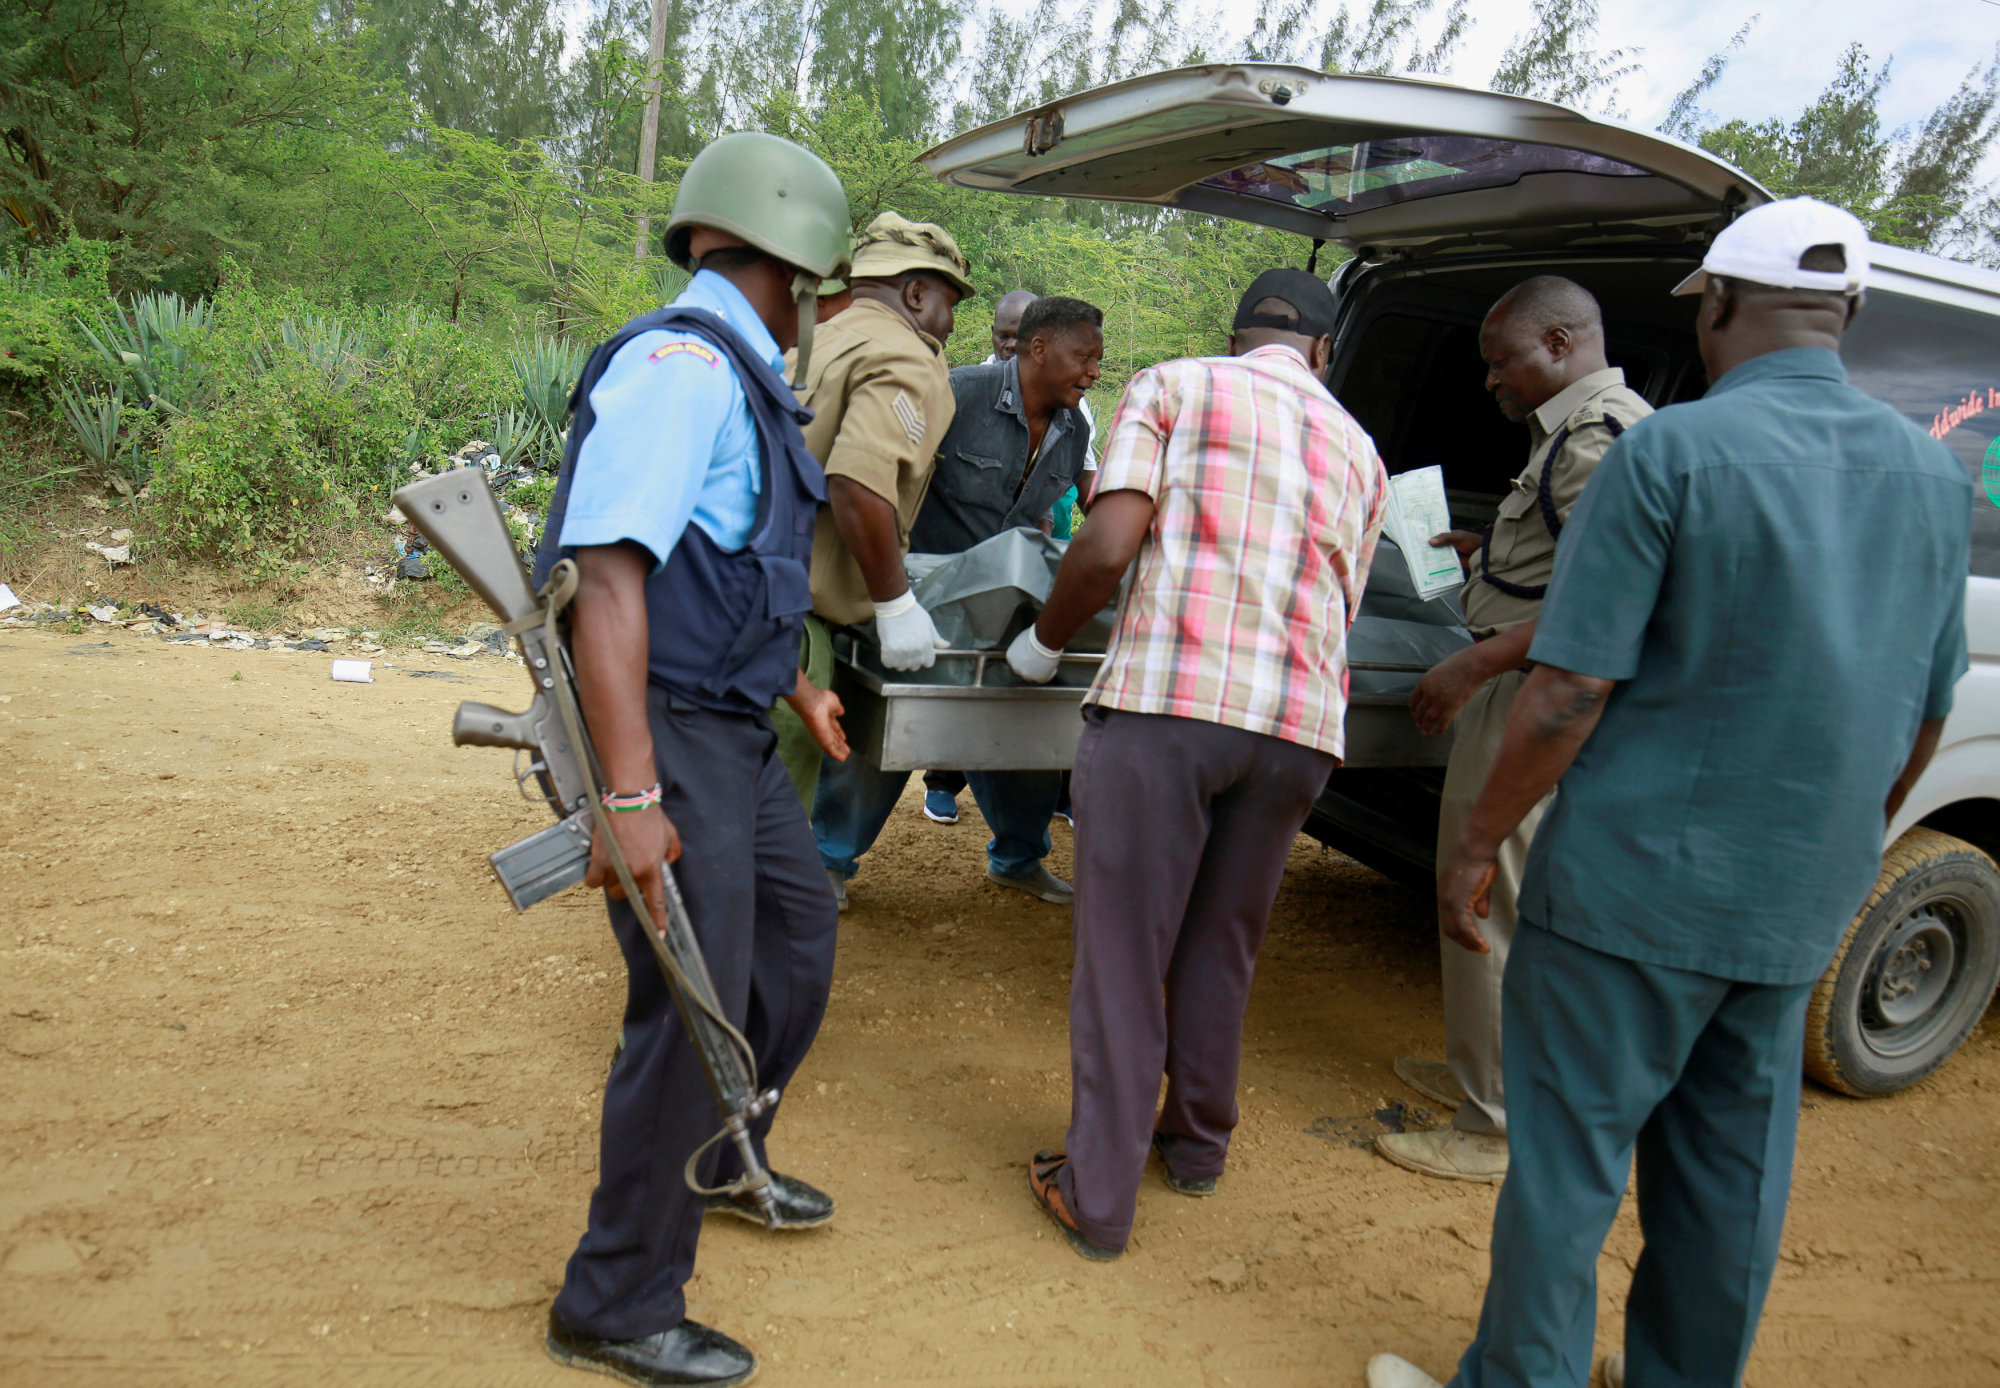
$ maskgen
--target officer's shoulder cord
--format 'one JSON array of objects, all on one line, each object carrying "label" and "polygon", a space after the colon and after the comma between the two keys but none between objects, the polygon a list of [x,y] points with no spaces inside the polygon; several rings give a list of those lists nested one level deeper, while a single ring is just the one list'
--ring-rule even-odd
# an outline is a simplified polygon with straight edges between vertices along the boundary
[{"label": "officer's shoulder cord", "polygon": [[[1540,513],[1553,541],[1558,541],[1563,527],[1549,484],[1549,477],[1555,458],[1566,444],[1572,431],[1567,424],[1553,439],[1537,479],[1537,499]],[[1540,600],[1546,593],[1548,584],[1522,585],[1490,574],[1490,547],[1494,526],[1489,526],[1482,533],[1479,554],[1479,578],[1505,594],[1528,600]],[[1610,432],[1614,442],[1624,431],[1626,425],[1607,412],[1600,421]]]}]

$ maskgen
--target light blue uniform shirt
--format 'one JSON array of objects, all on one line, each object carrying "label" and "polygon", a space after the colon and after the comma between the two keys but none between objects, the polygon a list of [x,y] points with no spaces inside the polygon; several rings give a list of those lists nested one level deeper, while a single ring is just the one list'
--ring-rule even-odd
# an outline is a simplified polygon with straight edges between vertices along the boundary
[{"label": "light blue uniform shirt", "polygon": [[[688,333],[653,330],[635,336],[617,351],[589,395],[596,419],[577,456],[559,539],[564,550],[632,541],[649,550],[657,572],[692,521],[722,550],[739,550],[749,541],[761,489],[761,448],[745,392],[730,362],[703,340]],[[673,304],[713,311],[780,374],[784,357],[772,335],[741,292],[722,275],[700,270]]]}]

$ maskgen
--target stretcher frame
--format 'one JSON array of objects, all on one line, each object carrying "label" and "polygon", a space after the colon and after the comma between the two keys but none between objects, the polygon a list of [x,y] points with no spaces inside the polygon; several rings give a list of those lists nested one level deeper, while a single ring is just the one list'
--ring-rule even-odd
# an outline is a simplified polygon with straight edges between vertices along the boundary
[{"label": "stretcher frame", "polygon": [[[875,668],[864,642],[847,630],[834,634],[834,689],[846,708],[841,721],[854,753],[884,771],[1070,770],[1083,725],[1079,710],[1089,683],[1021,684],[1007,667],[1004,650],[950,649],[937,653],[943,676],[917,681]],[[1441,767],[1448,753],[1452,734],[1418,735],[1410,720],[1408,688],[1378,691],[1354,689],[1349,696],[1344,765],[1355,767]],[[1412,687],[1428,666],[1379,663],[1351,666],[1352,675],[1406,676]],[[1104,653],[1063,653],[1060,678],[1069,679],[1079,666],[1093,674]]]}]

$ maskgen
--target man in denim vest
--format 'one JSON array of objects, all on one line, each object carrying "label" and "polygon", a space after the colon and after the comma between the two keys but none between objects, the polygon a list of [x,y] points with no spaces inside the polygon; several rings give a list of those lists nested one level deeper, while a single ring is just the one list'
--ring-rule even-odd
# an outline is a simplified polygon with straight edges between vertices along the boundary
[{"label": "man in denim vest", "polygon": [[[938,450],[933,482],[910,534],[913,552],[958,553],[1013,527],[1034,526],[1046,519],[1055,499],[1080,476],[1086,446],[1076,405],[1097,376],[1102,350],[1101,312],[1080,299],[1036,299],[1021,319],[1017,356],[998,364],[962,367],[950,372],[955,412]],[[1072,902],[1072,886],[1044,867],[1062,779],[1059,771],[986,771],[965,776],[993,835],[987,845],[989,881],[1061,906]],[[814,832],[829,872],[850,877],[881,831],[908,781],[909,772],[884,772],[855,759],[824,769],[813,813]]]}]

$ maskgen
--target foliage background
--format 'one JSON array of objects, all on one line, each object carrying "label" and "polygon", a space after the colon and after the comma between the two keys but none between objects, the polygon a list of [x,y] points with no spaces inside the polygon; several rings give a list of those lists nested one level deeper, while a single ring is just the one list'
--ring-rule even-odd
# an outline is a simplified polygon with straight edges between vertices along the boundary
[{"label": "foliage background", "polygon": [[[1263,267],[1306,259],[1300,237],[1150,209],[1012,198],[942,188],[911,161],[932,140],[1090,85],[1161,67],[1235,57],[1295,61],[1330,71],[1435,74],[1618,114],[1618,89],[1640,58],[1600,35],[1596,0],[1540,0],[1490,75],[1451,72],[1470,17],[1467,0],[1263,0],[1233,35],[1177,0],[1044,0],[1024,15],[941,0],[661,0],[665,35],[658,181],[636,177],[650,0],[588,0],[580,20],[548,0],[19,0],[0,11],[0,409],[0,479],[16,507],[80,477],[145,489],[165,541],[196,553],[269,567],[309,554],[315,529],[367,516],[410,466],[476,436],[516,438],[532,457],[550,452],[512,358],[530,350],[571,354],[670,293],[677,280],[658,258],[634,256],[633,226],[643,212],[659,225],[686,160],[728,128],[767,128],[811,144],[842,174],[857,229],[883,207],[949,226],[969,254],[982,295],[965,306],[950,348],[955,363],[984,356],[991,302],[1009,288],[1078,294],[1107,311],[1105,405],[1139,366],[1216,346],[1240,288]],[[1854,47],[1805,110],[1720,123],[1701,108],[1749,27],[1690,78],[1661,129],[1715,151],[1781,192],[1810,192],[1854,209],[1882,240],[2000,264],[2000,205],[1974,174],[2000,128],[2000,64],[1981,64],[1918,125],[1885,131],[1879,113],[1890,70]],[[205,319],[173,327],[140,355],[180,353],[186,398],[162,405],[130,362],[92,346],[80,325],[136,322],[137,295],[208,301]],[[93,440],[64,413],[65,387],[77,401],[122,402],[114,437]]]}]

